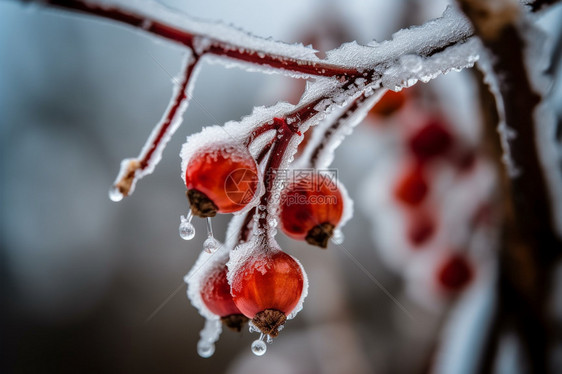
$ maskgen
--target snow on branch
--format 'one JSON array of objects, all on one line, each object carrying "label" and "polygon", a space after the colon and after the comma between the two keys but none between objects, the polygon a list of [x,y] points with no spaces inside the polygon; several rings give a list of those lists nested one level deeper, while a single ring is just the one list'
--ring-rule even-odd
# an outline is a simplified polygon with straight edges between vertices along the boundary
[{"label": "snow on branch", "polygon": [[[115,201],[131,193],[137,180],[150,173],[158,162],[165,145],[179,125],[194,81],[193,72],[199,60],[211,56],[228,65],[234,64],[242,68],[270,73],[280,73],[295,77],[315,79],[303,96],[298,108],[292,113],[286,113],[287,123],[297,131],[303,132],[325,118],[325,112],[341,107],[363,95],[367,96],[380,87],[396,90],[413,85],[419,80],[426,82],[443,73],[472,66],[478,58],[479,44],[474,38],[471,24],[462,14],[453,8],[448,8],[441,18],[396,33],[391,40],[380,43],[373,42],[363,46],[351,41],[327,53],[326,59],[319,59],[314,49],[298,44],[288,44],[258,37],[224,24],[199,21],[154,2],[137,0],[86,1],[82,0],[45,0],[38,3],[109,19],[138,28],[169,41],[182,44],[190,51],[189,61],[167,111],[150,136],[139,157],[124,160],[111,195]],[[375,104],[376,100],[369,100],[371,106]]]}]

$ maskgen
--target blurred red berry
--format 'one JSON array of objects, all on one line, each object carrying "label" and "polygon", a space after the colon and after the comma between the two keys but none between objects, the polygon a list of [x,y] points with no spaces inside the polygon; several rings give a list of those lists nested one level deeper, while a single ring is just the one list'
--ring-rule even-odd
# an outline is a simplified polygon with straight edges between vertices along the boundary
[{"label": "blurred red berry", "polygon": [[280,209],[281,228],[286,235],[298,240],[305,240],[310,244],[326,249],[328,241],[332,236],[335,228],[339,224],[343,214],[343,198],[336,182],[326,176],[316,174],[299,180],[291,185],[283,192]]},{"label": "blurred red berry", "polygon": [[373,115],[386,117],[392,115],[401,108],[404,104],[406,100],[406,96],[403,90],[396,92],[389,89],[382,97],[374,106],[369,113]]},{"label": "blurred red berry", "polygon": [[440,286],[447,291],[452,292],[458,292],[465,288],[473,278],[473,269],[468,259],[463,254],[453,254],[442,262],[437,272],[437,279]]},{"label": "blurred red berry", "polygon": [[423,167],[420,165],[413,165],[408,167],[406,171],[400,176],[394,188],[394,195],[396,199],[409,206],[417,206],[422,203],[429,191],[429,186],[425,177]]},{"label": "blurred red berry", "polygon": [[409,218],[408,235],[409,240],[413,244],[414,248],[418,248],[425,243],[432,237],[434,233],[436,228],[435,223],[431,216],[426,213],[421,213],[417,212],[412,214]]},{"label": "blurred red berry", "polygon": [[219,147],[220,148],[207,149],[197,153],[189,160],[186,170],[186,185],[193,214],[202,217],[211,217],[218,213],[230,213],[240,211],[254,198],[258,185],[258,175],[256,162],[247,150]]},{"label": "blurred red berry", "polygon": [[444,154],[448,151],[452,144],[453,140],[452,136],[442,123],[436,120],[431,120],[415,133],[409,140],[409,148],[416,158],[421,161],[424,161]]}]

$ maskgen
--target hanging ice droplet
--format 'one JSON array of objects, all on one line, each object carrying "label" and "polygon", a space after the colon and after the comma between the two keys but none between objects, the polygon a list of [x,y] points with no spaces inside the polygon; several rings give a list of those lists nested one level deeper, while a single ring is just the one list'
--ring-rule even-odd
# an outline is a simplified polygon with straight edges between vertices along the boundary
[{"label": "hanging ice droplet", "polygon": [[252,343],[251,348],[252,352],[257,356],[261,356],[265,354],[267,350],[267,346],[264,340],[264,334],[262,333],[259,339],[256,340]]},{"label": "hanging ice droplet", "polygon": [[204,340],[199,340],[199,341],[197,345],[197,351],[200,356],[204,358],[208,358],[210,357],[214,354],[215,350],[215,345]]},{"label": "hanging ice droplet", "polygon": [[335,229],[333,233],[333,235],[331,239],[332,242],[337,245],[341,245],[344,241],[345,238],[343,232],[339,229]]},{"label": "hanging ice droplet", "polygon": [[195,229],[191,222],[191,221],[193,217],[191,210],[190,210],[187,216],[188,217],[180,216],[179,234],[182,239],[186,240],[190,240],[194,238],[195,236]]},{"label": "hanging ice droplet", "polygon": [[124,196],[123,195],[117,186],[112,186],[109,191],[109,196],[110,200],[115,201],[113,202],[118,202],[122,200]]},{"label": "hanging ice droplet", "polygon": [[219,244],[217,240],[215,239],[213,235],[212,222],[210,217],[208,217],[207,220],[207,231],[208,237],[205,241],[203,245],[205,251],[209,253],[213,253],[214,252],[219,248]]},{"label": "hanging ice droplet", "polygon": [[218,250],[219,244],[217,240],[215,238],[211,237],[206,239],[203,245],[205,251],[209,253],[213,253]]}]

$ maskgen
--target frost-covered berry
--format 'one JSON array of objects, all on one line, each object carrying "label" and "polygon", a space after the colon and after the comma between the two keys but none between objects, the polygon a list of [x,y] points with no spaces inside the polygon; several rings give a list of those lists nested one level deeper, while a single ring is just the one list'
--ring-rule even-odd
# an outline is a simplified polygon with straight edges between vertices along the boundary
[{"label": "frost-covered berry", "polygon": [[294,239],[305,240],[310,244],[326,249],[328,241],[333,235],[334,230],[340,222],[343,214],[344,205],[342,194],[335,182],[320,175],[315,175],[303,178],[293,183],[283,192],[280,209],[280,221],[283,232]]},{"label": "frost-covered berry", "polygon": [[409,166],[399,178],[394,188],[394,195],[397,200],[409,206],[416,206],[422,203],[429,191],[429,186],[426,180],[423,167],[421,165],[415,164],[416,165]]},{"label": "frost-covered berry", "polygon": [[453,254],[445,259],[438,268],[436,275],[439,286],[448,292],[458,292],[464,289],[469,284],[473,277],[474,273],[473,266],[463,254]]},{"label": "frost-covered berry", "polygon": [[227,268],[224,264],[223,266],[214,268],[210,271],[202,282],[200,292],[201,298],[207,308],[213,313],[221,317],[221,321],[228,327],[237,331],[241,331],[242,326],[249,319],[243,315],[235,304],[233,300],[227,278]]},{"label": "frost-covered berry", "polygon": [[426,161],[437,156],[445,154],[450,148],[453,142],[453,138],[450,133],[440,121],[432,119],[411,136],[408,142],[409,148],[410,150],[419,161]]},{"label": "frost-covered berry", "polygon": [[193,214],[202,217],[212,217],[219,213],[230,213],[242,210],[255,196],[259,184],[257,166],[255,161],[247,149],[235,147],[212,147],[200,151],[194,154],[187,163],[185,178],[188,196]]},{"label": "frost-covered berry", "polygon": [[278,335],[279,327],[283,325],[289,315],[297,306],[301,298],[305,280],[300,264],[292,257],[280,250],[274,249],[267,249],[262,252],[247,258],[245,262],[241,264],[231,278],[231,290],[234,302],[241,312],[247,317],[252,319],[252,323],[265,334],[274,337]]}]

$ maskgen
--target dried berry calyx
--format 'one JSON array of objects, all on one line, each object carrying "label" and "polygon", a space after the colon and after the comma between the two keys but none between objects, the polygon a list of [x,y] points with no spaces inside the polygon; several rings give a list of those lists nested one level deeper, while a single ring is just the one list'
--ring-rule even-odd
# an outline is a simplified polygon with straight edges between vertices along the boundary
[{"label": "dried berry calyx", "polygon": [[252,319],[252,323],[263,333],[272,337],[277,337],[279,333],[279,327],[283,325],[287,319],[285,314],[279,310],[271,309],[267,309],[256,314],[254,318]]},{"label": "dried berry calyx", "polygon": [[335,228],[339,225],[343,215],[344,202],[342,194],[336,182],[328,177],[321,174],[316,174],[309,177],[303,178],[291,184],[283,193],[281,201],[280,221],[282,229],[286,235],[298,240],[306,240],[309,244],[326,248],[329,239],[333,236]]},{"label": "dried berry calyx", "polygon": [[186,193],[188,199],[190,203],[191,210],[194,216],[198,216],[202,218],[213,217],[217,214],[218,208],[206,195],[199,191],[195,189],[189,189]]},{"label": "dried berry calyx", "polygon": [[335,228],[332,224],[328,222],[323,223],[315,226],[309,230],[305,239],[307,243],[317,246],[324,249],[327,248],[328,241],[332,237]]},{"label": "dried berry calyx", "polygon": [[247,317],[242,314],[232,314],[221,318],[222,323],[228,327],[230,329],[237,332],[240,332],[245,323],[249,320]]},{"label": "dried berry calyx", "polygon": [[250,203],[255,197],[259,183],[257,166],[254,159],[246,148],[233,145],[223,145],[202,150],[192,155],[186,165],[185,180],[188,191],[187,196],[190,201],[193,214],[200,217],[212,217],[217,213],[231,213],[240,211]]}]

